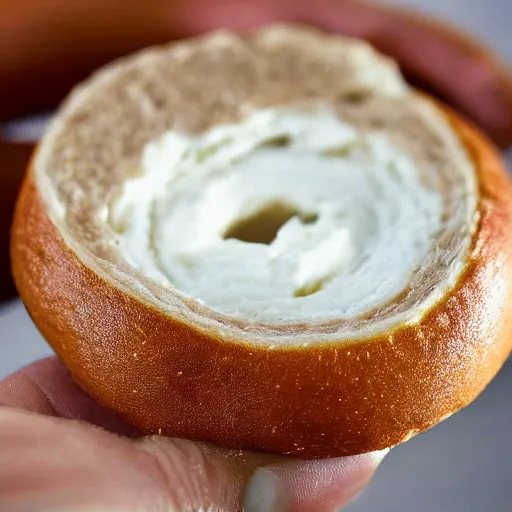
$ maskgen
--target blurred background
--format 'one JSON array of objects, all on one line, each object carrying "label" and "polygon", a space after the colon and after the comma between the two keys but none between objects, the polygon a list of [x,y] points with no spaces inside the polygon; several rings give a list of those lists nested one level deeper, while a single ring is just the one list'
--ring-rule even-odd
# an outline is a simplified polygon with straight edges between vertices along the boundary
[{"label": "blurred background", "polygon": [[[427,433],[394,450],[386,460],[368,491],[349,507],[349,512],[512,512],[512,442],[510,432],[512,421],[512,367],[510,362],[486,391],[473,405]],[[462,27],[492,48],[512,67],[512,2],[508,0],[383,0],[379,3],[411,7]],[[50,354],[50,350],[41,338],[18,300],[14,299],[0,304],[0,378],[33,361]],[[5,132],[32,139],[42,123],[37,119],[27,123],[4,126]],[[9,28],[5,17],[0,23],[0,33],[3,26]],[[39,88],[38,82],[30,82],[28,87]],[[2,164],[0,172],[6,173],[9,169]],[[33,21],[34,35],[38,30],[37,22]],[[3,111],[0,115],[4,120],[8,115]]]}]

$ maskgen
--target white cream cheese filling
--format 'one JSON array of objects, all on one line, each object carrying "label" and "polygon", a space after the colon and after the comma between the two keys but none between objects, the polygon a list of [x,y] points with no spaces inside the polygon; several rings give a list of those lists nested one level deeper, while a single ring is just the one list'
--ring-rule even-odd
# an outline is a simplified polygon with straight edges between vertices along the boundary
[{"label": "white cream cheese filling", "polygon": [[170,131],[145,148],[139,175],[126,182],[110,206],[109,221],[115,231],[121,254],[136,269],[166,286],[171,286],[218,312],[243,319],[284,323],[354,318],[391,302],[406,289],[414,272],[425,262],[443,222],[443,196],[428,181],[412,160],[382,133],[363,133],[339,118],[330,107],[324,105],[306,108],[274,108],[257,111],[238,124],[217,126],[200,135],[187,135]]}]

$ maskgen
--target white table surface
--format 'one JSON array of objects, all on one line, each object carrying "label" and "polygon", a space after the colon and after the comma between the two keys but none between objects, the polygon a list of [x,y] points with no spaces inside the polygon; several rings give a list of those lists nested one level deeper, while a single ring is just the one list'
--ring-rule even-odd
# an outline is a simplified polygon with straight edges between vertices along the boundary
[{"label": "white table surface", "polygon": [[[384,462],[368,491],[349,508],[349,512],[512,512],[512,365],[509,363],[494,382],[473,405],[427,433],[394,450]],[[512,64],[512,0],[385,0],[390,3],[417,7],[464,26],[496,49],[507,60]],[[16,301],[0,308],[0,378],[28,363],[51,353],[19,302]]]}]

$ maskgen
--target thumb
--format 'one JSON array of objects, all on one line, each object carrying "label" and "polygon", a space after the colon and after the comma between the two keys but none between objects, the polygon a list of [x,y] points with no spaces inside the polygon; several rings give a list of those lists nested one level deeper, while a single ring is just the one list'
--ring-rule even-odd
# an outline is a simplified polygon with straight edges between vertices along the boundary
[{"label": "thumb", "polygon": [[53,417],[0,406],[0,509],[12,512],[167,512],[171,511],[260,512],[331,512],[344,505],[360,492],[370,479],[382,457],[383,453],[319,461],[295,461],[262,454],[224,450],[184,440],[163,438],[158,436],[136,440],[125,438],[79,421]]},{"label": "thumb", "polygon": [[387,451],[351,457],[312,461],[303,461],[250,452],[235,452],[184,441],[153,437],[144,441],[140,446],[155,458],[171,490],[173,505],[176,510],[210,510],[258,512],[333,512],[346,504],[359,494],[370,480]]}]

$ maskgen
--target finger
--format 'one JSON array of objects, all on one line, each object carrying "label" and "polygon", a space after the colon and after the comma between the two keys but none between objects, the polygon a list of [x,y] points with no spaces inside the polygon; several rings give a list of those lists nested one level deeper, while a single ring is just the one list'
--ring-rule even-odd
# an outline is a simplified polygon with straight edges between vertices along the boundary
[{"label": "finger", "polygon": [[[141,446],[156,457],[168,480],[179,482],[189,500],[179,503],[180,507],[193,509],[221,504],[228,508],[220,510],[238,510],[242,508],[244,512],[334,512],[354,499],[367,485],[387,452],[379,452],[350,457],[313,461],[292,460],[288,458],[250,452],[239,452],[211,447],[180,440],[152,437],[142,442]],[[206,489],[223,490],[211,504],[205,497]],[[192,468],[199,468],[202,484],[198,486],[197,479],[190,479]],[[222,502],[223,495],[228,501]]]},{"label": "finger", "polygon": [[15,373],[0,383],[0,405],[14,407],[42,414],[70,419],[78,419],[103,428],[107,430],[128,436],[135,436],[137,432],[113,413],[102,408],[91,398],[78,387],[62,363],[55,356],[35,363]]},{"label": "finger", "polygon": [[157,465],[149,455],[138,449],[129,441],[97,428],[77,422],[39,415],[25,411],[0,407],[0,510],[12,512],[134,512],[172,510],[164,507],[166,494],[162,476]]}]

